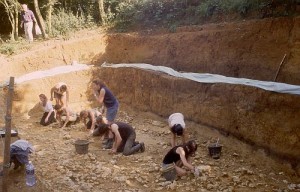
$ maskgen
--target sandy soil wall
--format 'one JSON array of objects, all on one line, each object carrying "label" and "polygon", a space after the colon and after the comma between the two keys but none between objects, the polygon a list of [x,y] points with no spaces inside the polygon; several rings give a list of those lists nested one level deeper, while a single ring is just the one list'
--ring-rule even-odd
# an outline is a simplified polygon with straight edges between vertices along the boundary
[{"label": "sandy soil wall", "polygon": [[285,54],[287,54],[286,58],[277,79],[277,81],[293,84],[300,84],[300,70],[299,66],[300,62],[299,57],[300,49],[300,17],[291,19],[284,18],[223,24],[179,28],[176,33],[155,34],[155,32],[132,34],[117,34],[109,36],[105,54],[99,58],[99,62],[107,61],[113,63],[130,63],[132,62],[168,66],[178,71],[209,73],[221,74],[227,76],[248,78],[269,81],[273,81],[275,77],[280,63]]},{"label": "sandy soil wall", "polygon": [[214,127],[227,134],[231,134],[241,139],[257,146],[263,147],[271,152],[283,157],[288,158],[296,162],[300,160],[300,123],[299,119],[300,115],[300,96],[270,92],[256,88],[247,86],[224,84],[204,84],[173,77],[158,73],[135,69],[129,69],[125,68],[121,69],[103,68],[97,73],[100,77],[104,78],[109,86],[123,103],[128,104],[141,110],[154,112],[165,117],[174,112],[182,112],[187,119],[191,120]]},{"label": "sandy soil wall", "polygon": [[76,61],[79,63],[92,63],[104,54],[106,45],[106,37],[103,33],[101,34],[94,32],[85,32],[82,38],[78,37],[67,41],[61,40],[47,41],[33,47],[30,51],[10,57],[1,57],[0,59],[1,63],[0,64],[2,72],[3,72],[0,76],[0,81],[8,80],[10,76],[18,77],[24,74],[39,70],[46,70],[55,67],[63,65],[67,65],[72,63],[72,61]]}]

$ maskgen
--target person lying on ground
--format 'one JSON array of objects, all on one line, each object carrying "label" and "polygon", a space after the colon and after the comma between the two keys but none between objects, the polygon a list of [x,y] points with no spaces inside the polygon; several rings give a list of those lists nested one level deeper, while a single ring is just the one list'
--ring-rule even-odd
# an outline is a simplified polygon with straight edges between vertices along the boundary
[{"label": "person lying on ground", "polygon": [[52,105],[51,101],[49,101],[47,97],[45,96],[47,95],[41,94],[39,96],[41,106],[42,105],[44,112],[44,113],[40,121],[40,124],[44,126],[50,125],[52,123],[56,121],[55,116],[55,112]]},{"label": "person lying on ground", "polygon": [[63,106],[56,104],[54,107],[54,108],[56,112],[56,118],[60,124],[61,128],[63,128],[70,125],[70,124],[74,124],[80,121],[79,115],[78,117],[77,114],[72,111],[69,107]]},{"label": "person lying on ground", "polygon": [[18,169],[21,166],[25,165],[29,163],[29,154],[33,152],[33,148],[31,144],[28,141],[24,140],[18,140],[16,141],[10,145],[10,164],[13,163],[14,165],[14,169]]},{"label": "person lying on ground", "polygon": [[55,99],[56,104],[58,104],[62,106],[66,106],[67,108],[69,101],[69,90],[67,85],[65,84],[67,83],[59,82],[58,84],[51,88],[50,95],[50,99],[52,102],[54,97]]},{"label": "person lying on ground", "polygon": [[191,164],[191,158],[195,153],[197,149],[197,145],[195,141],[191,140],[186,143],[182,145],[179,145],[174,147],[170,150],[168,152],[165,156],[163,160],[162,168],[163,172],[167,167],[172,166],[175,168],[176,172],[175,172],[177,176],[183,176],[187,174],[187,172],[183,167],[187,168],[188,169],[193,173],[196,175],[199,175],[199,170]]},{"label": "person lying on ground", "polygon": [[96,118],[101,115],[103,115],[96,109],[92,109],[88,110],[82,110],[80,113],[80,120],[83,121],[83,122],[87,129],[90,129],[91,132],[93,132],[95,128],[96,124]]},{"label": "person lying on ground", "polygon": [[136,137],[136,133],[132,126],[122,122],[118,122],[110,124],[105,123],[105,122],[98,117],[96,121],[100,123],[99,124],[98,128],[95,130],[95,134],[102,135],[110,131],[112,132],[114,139],[114,140],[110,153],[113,154],[118,153],[116,152],[121,152],[126,156],[139,152],[144,152],[145,150],[145,146],[143,142],[140,143],[135,141]]},{"label": "person lying on ground", "polygon": [[173,148],[176,144],[176,138],[177,136],[181,136],[182,140],[182,144],[184,144],[185,143],[187,139],[187,135],[185,126],[184,117],[182,113],[174,113],[169,116],[168,121],[169,127],[172,134],[171,137],[171,145]]}]

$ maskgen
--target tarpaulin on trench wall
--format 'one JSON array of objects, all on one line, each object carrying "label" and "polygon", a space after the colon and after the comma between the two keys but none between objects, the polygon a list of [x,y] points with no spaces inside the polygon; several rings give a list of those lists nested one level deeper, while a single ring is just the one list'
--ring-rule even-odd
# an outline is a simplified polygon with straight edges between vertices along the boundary
[{"label": "tarpaulin on trench wall", "polygon": [[100,67],[120,68],[125,67],[142,69],[155,71],[162,72],[175,77],[183,78],[191,80],[202,83],[220,83],[237,84],[256,87],[269,91],[292,94],[296,95],[300,95],[300,86],[268,81],[262,81],[243,78],[236,78],[223,76],[221,75],[205,73],[180,72],[176,71],[171,68],[163,66],[156,66],[148,64],[139,63],[133,64],[128,64],[124,63],[118,64],[113,64],[103,63]]}]

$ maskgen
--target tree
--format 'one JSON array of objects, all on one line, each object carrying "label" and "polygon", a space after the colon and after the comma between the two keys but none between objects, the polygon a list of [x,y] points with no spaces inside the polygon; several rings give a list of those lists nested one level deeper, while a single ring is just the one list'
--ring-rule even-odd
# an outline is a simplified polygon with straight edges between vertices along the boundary
[{"label": "tree", "polygon": [[18,1],[14,0],[0,0],[0,3],[4,6],[8,16],[11,26],[12,30],[11,31],[11,40],[14,41],[17,39],[18,39],[18,17],[19,5]]},{"label": "tree", "polygon": [[58,1],[56,0],[48,0],[47,7],[47,17],[46,21],[47,19],[48,32],[51,36],[52,32],[52,26],[51,21],[52,23],[52,16],[53,8],[54,4]]},{"label": "tree", "polygon": [[45,27],[45,23],[40,11],[38,3],[38,0],[34,0],[34,3],[35,11],[37,15],[37,19],[40,26],[43,37],[43,38],[47,38],[49,36],[46,34]]},{"label": "tree", "polygon": [[100,18],[102,22],[103,25],[105,25],[107,21],[107,17],[104,9],[104,0],[98,0],[99,10],[100,14]]}]

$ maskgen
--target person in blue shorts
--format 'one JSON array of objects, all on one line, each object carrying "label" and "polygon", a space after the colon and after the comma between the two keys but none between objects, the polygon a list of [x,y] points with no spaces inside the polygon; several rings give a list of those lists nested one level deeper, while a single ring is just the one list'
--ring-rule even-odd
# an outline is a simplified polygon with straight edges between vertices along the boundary
[{"label": "person in blue shorts", "polygon": [[[119,107],[119,103],[117,99],[113,94],[112,92],[101,80],[97,79],[92,81],[92,85],[93,93],[95,98],[98,103],[106,108],[106,118],[108,122],[109,125],[113,123],[116,117]],[[104,144],[106,149],[110,149],[112,147],[113,141],[113,137],[111,133],[111,131],[109,134],[105,136]],[[108,139],[105,138],[109,137],[108,138]]]}]

